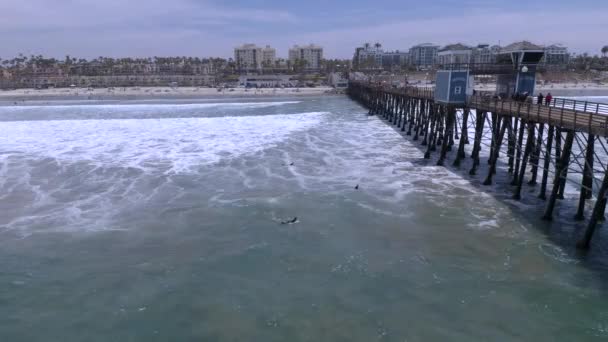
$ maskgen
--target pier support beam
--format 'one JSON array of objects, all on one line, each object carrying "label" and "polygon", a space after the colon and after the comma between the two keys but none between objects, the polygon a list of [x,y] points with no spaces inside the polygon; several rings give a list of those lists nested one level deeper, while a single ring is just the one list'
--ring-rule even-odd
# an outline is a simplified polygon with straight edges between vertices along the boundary
[{"label": "pier support beam", "polygon": [[450,106],[447,110],[447,114],[445,126],[445,135],[443,141],[441,153],[440,157],[437,163],[438,166],[443,166],[445,162],[446,156],[449,149],[450,139],[453,135],[454,124],[456,116],[456,109]]},{"label": "pier support beam", "polygon": [[[535,126],[536,124],[532,122],[527,122],[528,129],[527,140],[523,158],[521,164],[521,168],[519,172],[517,187],[514,196],[514,200],[521,200],[521,193],[528,161],[534,147],[535,140]],[[523,127],[523,121],[522,124]]]},{"label": "pier support beam", "polygon": [[477,168],[480,164],[480,157],[479,157],[481,149],[481,142],[483,135],[486,113],[478,110],[476,114],[476,119],[475,134],[473,151],[471,156],[473,160],[473,165],[470,171],[469,170],[469,175],[473,176],[476,175]]},{"label": "pier support beam", "polygon": [[490,158],[490,166],[488,171],[488,175],[486,179],[483,184],[487,186],[492,184],[492,178],[496,171],[496,166],[498,161],[500,150],[501,145],[503,140],[506,128],[510,124],[509,120],[504,120],[501,128],[501,124],[500,117],[498,117],[497,125],[500,129],[498,135],[493,135],[493,146],[494,144],[493,152]]},{"label": "pier support beam", "polygon": [[436,106],[432,106],[429,115],[429,120],[431,123],[430,131],[428,139],[427,148],[427,149],[424,156],[425,159],[430,159],[431,155],[431,151],[432,152],[435,145],[434,140],[437,134],[436,130],[438,113],[437,112],[437,108],[434,107]]},{"label": "pier support beam", "polygon": [[531,161],[532,165],[532,177],[528,185],[534,186],[537,184],[538,172],[540,160],[540,156],[542,149],[543,138],[544,132],[544,124],[539,122],[538,127],[538,135],[535,150]]},{"label": "pier support beam", "polygon": [[543,219],[548,221],[552,220],[553,216],[554,207],[557,200],[558,194],[561,184],[561,178],[565,175],[565,171],[568,167],[570,157],[575,133],[572,131],[568,131],[564,148],[563,152],[561,153],[560,160],[557,166],[555,181],[554,180],[553,188]]},{"label": "pier support beam", "polygon": [[546,194],[549,172],[550,164],[551,160],[553,140],[554,136],[555,130],[554,126],[550,125],[548,131],[547,143],[545,155],[544,157],[543,174],[541,185],[541,189],[540,191],[539,198],[546,201]]},{"label": "pier support beam", "polygon": [[578,242],[577,247],[581,249],[587,249],[590,247],[590,243],[595,232],[598,223],[604,216],[607,201],[606,197],[608,190],[608,169],[605,173],[603,182],[598,194],[598,199],[594,208],[592,216],[588,225],[584,236],[582,240]]},{"label": "pier support beam", "polygon": [[589,199],[592,194],[593,179],[594,149],[595,137],[592,133],[588,135],[587,143],[585,161],[583,172],[583,176],[578,207],[577,212],[575,216],[575,220],[583,221],[584,217],[584,212],[586,200]]},{"label": "pier support beam", "polygon": [[508,138],[508,149],[507,154],[509,158],[508,163],[508,173],[513,175],[515,164],[515,156],[517,140],[517,133],[519,125],[519,119],[508,118],[508,120],[514,121],[513,128],[509,128],[508,133],[509,133]]},{"label": "pier support beam", "polygon": [[516,150],[516,158],[515,163],[513,181],[512,179],[511,185],[517,185],[518,183],[518,179],[519,175],[518,174],[520,167],[522,155],[523,135],[524,137],[525,127],[525,123],[523,120],[519,120],[520,121],[520,125],[518,135]]},{"label": "pier support beam", "polygon": [[470,112],[468,108],[464,108],[463,111],[462,122],[461,137],[457,154],[456,158],[452,166],[459,167],[462,160],[466,157],[465,146],[467,142],[468,132],[468,120]]}]

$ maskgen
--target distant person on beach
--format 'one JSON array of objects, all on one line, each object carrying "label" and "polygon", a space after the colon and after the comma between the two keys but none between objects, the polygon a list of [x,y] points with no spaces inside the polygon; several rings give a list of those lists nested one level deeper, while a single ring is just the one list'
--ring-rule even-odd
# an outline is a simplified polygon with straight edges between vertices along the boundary
[{"label": "distant person on beach", "polygon": [[545,99],[545,104],[548,106],[550,106],[553,98],[551,94],[552,93],[548,93]]},{"label": "distant person on beach", "polygon": [[542,93],[539,93],[539,94],[537,98],[537,103],[538,105],[542,105],[544,100],[544,97]]}]

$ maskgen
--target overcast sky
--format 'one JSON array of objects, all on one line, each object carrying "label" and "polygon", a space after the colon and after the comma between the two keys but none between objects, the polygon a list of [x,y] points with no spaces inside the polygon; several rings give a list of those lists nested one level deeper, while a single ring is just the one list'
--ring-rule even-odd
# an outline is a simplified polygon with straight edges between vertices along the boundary
[{"label": "overcast sky", "polygon": [[541,44],[562,43],[573,51],[597,54],[603,45],[608,45],[608,0],[539,0],[535,1],[457,0],[364,0],[238,0],[234,1],[198,0],[0,0],[0,58],[10,58],[19,53],[63,57],[67,54],[80,57],[169,56],[182,55],[231,57],[234,46],[247,42],[276,47],[280,56],[286,56],[288,46],[295,44],[317,43],[324,46],[326,58],[351,58],[355,47],[365,42],[380,42],[389,50],[404,50],[417,43],[430,42],[441,44],[460,42],[469,44],[486,43],[508,43],[524,39]]}]

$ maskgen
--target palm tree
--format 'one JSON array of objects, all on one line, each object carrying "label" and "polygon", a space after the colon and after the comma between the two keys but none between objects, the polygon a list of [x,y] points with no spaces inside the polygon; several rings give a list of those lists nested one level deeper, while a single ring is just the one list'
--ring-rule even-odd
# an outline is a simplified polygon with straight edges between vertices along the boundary
[{"label": "palm tree", "polygon": [[605,58],[608,53],[608,45],[606,45],[602,47],[601,51],[603,56],[604,56]]}]

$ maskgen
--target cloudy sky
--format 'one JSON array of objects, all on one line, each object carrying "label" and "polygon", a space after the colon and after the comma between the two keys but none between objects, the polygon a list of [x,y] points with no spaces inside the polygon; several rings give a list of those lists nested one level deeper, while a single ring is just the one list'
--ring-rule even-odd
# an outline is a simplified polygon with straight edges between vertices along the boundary
[{"label": "cloudy sky", "polygon": [[0,0],[0,58],[12,57],[20,53],[62,57],[67,54],[82,57],[111,56],[166,56],[177,55],[230,57],[234,46],[246,42],[253,42],[262,45],[269,44],[277,48],[279,56],[285,56],[289,45],[312,43],[323,45],[328,58],[350,58],[355,47],[366,41],[383,43],[386,49],[406,49],[417,43],[430,42],[441,44],[460,42],[471,44],[482,42],[493,44],[525,39],[541,44],[562,43],[576,52],[599,53],[601,46],[608,45],[608,0],[538,0],[534,1],[474,0],[305,0],[301,1],[287,0],[60,0]]}]

